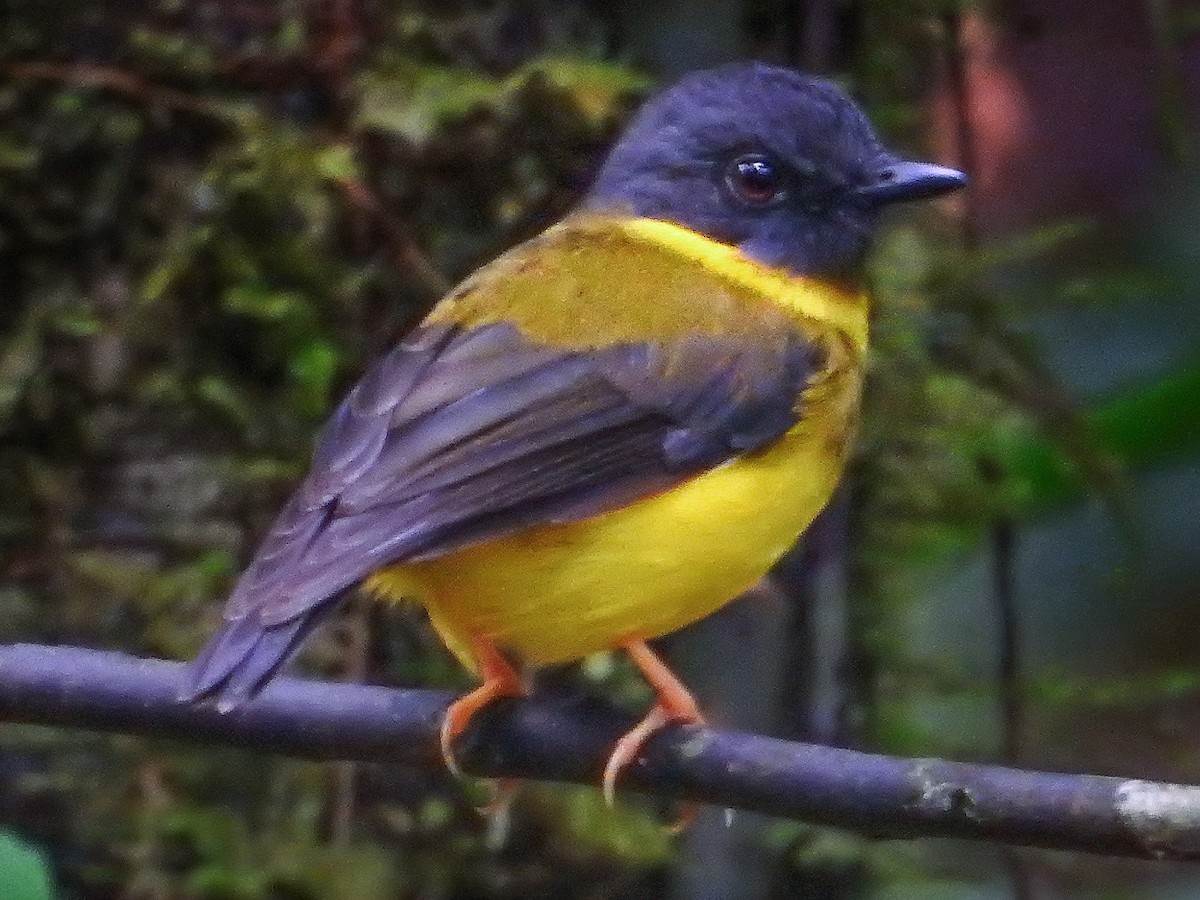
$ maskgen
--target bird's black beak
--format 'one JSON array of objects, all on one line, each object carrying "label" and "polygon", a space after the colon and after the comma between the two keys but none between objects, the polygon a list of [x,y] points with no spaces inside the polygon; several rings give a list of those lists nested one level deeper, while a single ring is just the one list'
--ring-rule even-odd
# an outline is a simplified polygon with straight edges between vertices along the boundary
[{"label": "bird's black beak", "polygon": [[964,187],[968,180],[965,174],[955,169],[927,163],[894,160],[885,164],[879,171],[874,182],[856,188],[853,195],[873,207],[897,202],[924,199],[947,193]]}]

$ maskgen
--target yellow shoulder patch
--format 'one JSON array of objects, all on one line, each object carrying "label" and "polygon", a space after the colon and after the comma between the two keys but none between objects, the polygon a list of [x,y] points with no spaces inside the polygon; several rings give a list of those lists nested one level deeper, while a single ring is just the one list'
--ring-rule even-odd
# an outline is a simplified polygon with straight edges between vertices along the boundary
[{"label": "yellow shoulder patch", "polygon": [[591,214],[571,217],[542,235],[516,247],[470,277],[435,308],[428,321],[451,320],[472,327],[504,320],[516,324],[531,337],[553,345],[586,348],[633,341],[670,340],[697,334],[768,335],[796,329],[841,332],[860,348],[866,347],[866,298],[832,285],[759,264],[736,249],[677,225],[657,220]]}]

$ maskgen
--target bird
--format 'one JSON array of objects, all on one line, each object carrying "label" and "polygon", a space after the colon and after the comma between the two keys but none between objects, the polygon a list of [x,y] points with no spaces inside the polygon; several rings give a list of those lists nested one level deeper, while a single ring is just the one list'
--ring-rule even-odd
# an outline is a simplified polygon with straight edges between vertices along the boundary
[{"label": "bird", "polygon": [[449,706],[439,732],[443,757],[454,768],[453,744],[478,712],[501,698],[528,694],[521,668],[563,664],[603,651],[624,651],[655,692],[652,708],[613,748],[602,777],[606,799],[651,736],[669,724],[705,722],[698,703],[647,642],[705,617],[754,585],[795,542],[830,498],[847,459],[860,410],[870,309],[860,273],[882,210],[895,202],[934,197],[964,186],[967,176],[953,168],[908,160],[886,149],[863,112],[835,83],[775,65],[745,61],[688,75],[644,103],[615,144],[580,203],[559,222],[479,268],[445,296],[416,328],[370,367],[337,408],[317,439],[310,469],[281,511],[229,596],[217,634],[187,667],[179,698],[232,710],[255,695],[351,589],[421,604],[442,641],[481,684]]}]

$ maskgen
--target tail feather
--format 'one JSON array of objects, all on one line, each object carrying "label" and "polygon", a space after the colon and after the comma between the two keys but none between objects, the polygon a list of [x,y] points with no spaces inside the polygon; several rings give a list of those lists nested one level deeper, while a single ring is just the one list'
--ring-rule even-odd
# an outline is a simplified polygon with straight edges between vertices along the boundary
[{"label": "tail feather", "polygon": [[324,608],[318,608],[284,623],[265,625],[253,614],[227,622],[196,659],[187,665],[178,697],[181,701],[190,702],[215,698],[220,712],[229,712],[254,696],[276,672],[317,623]]}]

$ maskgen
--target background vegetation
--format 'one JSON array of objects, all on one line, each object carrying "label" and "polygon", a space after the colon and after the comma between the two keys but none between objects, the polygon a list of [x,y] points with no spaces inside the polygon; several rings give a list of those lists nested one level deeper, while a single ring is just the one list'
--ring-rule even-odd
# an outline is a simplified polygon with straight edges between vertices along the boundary
[{"label": "background vegetation", "polygon": [[[393,342],[455,279],[568,211],[636,103],[664,77],[746,54],[828,72],[860,97],[893,143],[980,171],[994,161],[970,66],[980,33],[1023,37],[1041,21],[1037,4],[998,3],[985,11],[932,0],[689,4],[507,3],[328,0],[17,2],[0,41],[0,640],[72,643],[182,659],[194,655],[215,623],[222,596],[306,461],[312,433],[368,359]],[[1151,59],[1152,169],[1162,177],[1122,210],[1104,194],[1002,223],[993,189],[1021,193],[1022,184],[987,178],[963,202],[899,219],[881,241],[870,274],[877,305],[867,420],[847,490],[811,538],[756,595],[670,646],[717,718],[768,731],[921,755],[948,754],[1196,780],[1197,669],[1195,510],[1199,372],[1190,139],[1186,50],[1194,17],[1170,3],[1131,4]],[[923,844],[912,848],[713,812],[681,843],[661,833],[661,812],[630,801],[608,812],[595,791],[530,786],[504,822],[476,814],[480,793],[439,773],[302,763],[132,739],[5,727],[0,741],[0,884],[3,895],[162,898],[822,896],[1048,896],[1103,887],[1115,896],[1146,896],[1183,877],[1171,871]],[[394,684],[467,684],[415,611],[359,604],[312,641],[303,666],[319,675]],[[545,675],[546,689],[592,691],[644,703],[645,692],[618,660]]]}]

